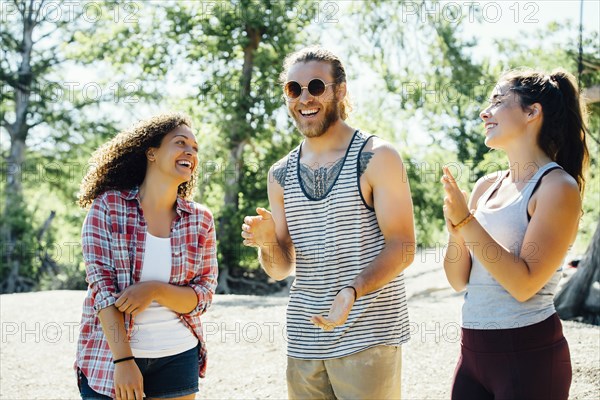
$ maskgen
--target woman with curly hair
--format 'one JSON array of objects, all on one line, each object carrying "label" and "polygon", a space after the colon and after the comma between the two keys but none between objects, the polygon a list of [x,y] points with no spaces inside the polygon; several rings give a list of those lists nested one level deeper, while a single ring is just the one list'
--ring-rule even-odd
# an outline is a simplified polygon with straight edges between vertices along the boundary
[{"label": "woman with curly hair", "polygon": [[468,201],[446,166],[442,180],[445,196],[443,209],[449,233],[449,245],[444,260],[445,272],[451,286],[458,291],[466,289],[462,314],[461,354],[455,372],[451,399],[568,399],[572,373],[569,348],[553,303],[555,291],[560,277],[560,266],[576,236],[581,210],[585,168],[588,158],[584,112],[573,76],[561,69],[549,74],[533,70],[516,70],[504,74],[493,91],[489,106],[480,114],[485,126],[485,143],[488,147],[504,151],[508,158],[510,169],[482,177],[476,184]]},{"label": "woman with curly hair", "polygon": [[188,117],[181,114],[165,114],[154,117],[120,133],[93,154],[90,163],[94,166],[82,180],[79,205],[90,208],[82,229],[82,245],[89,288],[84,303],[75,367],[78,375],[78,386],[83,399],[121,399],[164,398],[193,399],[198,389],[198,376],[203,377],[206,369],[206,351],[202,335],[200,317],[210,305],[217,283],[216,239],[213,217],[209,210],[191,200],[195,188],[198,146]]}]

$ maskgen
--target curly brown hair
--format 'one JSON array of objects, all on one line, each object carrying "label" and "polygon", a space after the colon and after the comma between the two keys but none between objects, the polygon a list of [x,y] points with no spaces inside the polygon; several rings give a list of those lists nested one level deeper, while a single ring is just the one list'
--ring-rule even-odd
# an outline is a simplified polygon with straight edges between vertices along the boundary
[{"label": "curly brown hair", "polygon": [[[98,196],[109,190],[128,190],[140,185],[145,177],[147,165],[146,151],[151,147],[159,147],[164,137],[180,125],[185,125],[191,128],[191,118],[183,113],[164,113],[140,122],[118,134],[112,139],[97,149],[92,155],[89,162],[90,168],[82,181],[78,198],[78,204],[83,208],[88,208]],[[179,185],[177,195],[190,201],[194,193],[197,179],[195,173],[190,180]]]}]

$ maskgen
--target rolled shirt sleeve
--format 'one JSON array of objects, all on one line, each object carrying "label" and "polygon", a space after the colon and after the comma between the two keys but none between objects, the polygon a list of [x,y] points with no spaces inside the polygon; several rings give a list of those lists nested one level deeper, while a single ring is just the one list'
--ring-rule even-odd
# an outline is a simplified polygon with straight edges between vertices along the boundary
[{"label": "rolled shirt sleeve", "polygon": [[94,200],[84,222],[82,230],[82,249],[86,270],[86,279],[92,292],[92,296],[94,305],[94,311],[97,313],[101,310],[114,304],[116,300],[112,293],[116,292],[116,276],[111,249],[111,228],[110,215],[106,204],[102,196]]},{"label": "rolled shirt sleeve", "polygon": [[200,315],[204,313],[212,303],[212,298],[217,286],[218,268],[217,258],[216,239],[214,220],[210,213],[206,213],[205,219],[208,223],[208,229],[205,234],[200,236],[200,242],[204,241],[203,248],[202,264],[199,268],[199,272],[190,282],[189,286],[193,288],[196,293],[198,300],[197,306],[188,315],[196,314]]}]

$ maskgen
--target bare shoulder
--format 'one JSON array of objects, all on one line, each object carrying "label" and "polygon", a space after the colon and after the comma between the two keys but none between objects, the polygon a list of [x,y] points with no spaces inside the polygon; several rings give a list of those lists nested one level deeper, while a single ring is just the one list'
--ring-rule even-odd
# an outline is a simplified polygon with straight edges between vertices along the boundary
[{"label": "bare shoulder", "polygon": [[380,138],[372,136],[366,143],[360,155],[359,162],[359,176],[364,175],[368,183],[372,186],[378,186],[387,182],[394,182],[398,180],[407,180],[406,171],[400,154],[392,144]]},{"label": "bare shoulder", "polygon": [[557,205],[559,204],[567,206],[578,206],[577,210],[578,210],[581,202],[580,191],[577,182],[572,176],[562,169],[556,169],[551,171],[544,176],[538,189],[534,195],[536,202],[542,201]]},{"label": "bare shoulder", "polygon": [[473,189],[474,191],[478,189],[480,190],[483,189],[484,191],[488,189],[491,185],[499,179],[499,177],[506,173],[507,172],[503,170],[499,170],[499,171],[492,172],[481,177],[477,180],[475,184]]},{"label": "bare shoulder", "polygon": [[570,175],[562,169],[557,169],[549,172],[542,179],[538,188],[531,198],[528,207],[528,211],[531,218],[531,224],[537,227],[533,232],[537,235],[549,235],[553,233],[560,232],[559,237],[566,238],[570,244],[574,241],[577,234],[577,226],[581,216],[582,202],[579,187],[576,180]]},{"label": "bare shoulder", "polygon": [[[268,185],[269,187],[274,186],[279,186],[282,190],[285,186],[285,180],[287,173],[289,154],[284,157],[272,165],[269,170],[269,176]],[[276,183],[278,185],[272,185]]]},{"label": "bare shoulder", "polygon": [[[387,166],[386,164],[390,167],[402,165],[402,159],[398,151],[394,146],[394,145],[383,139],[373,136],[366,143],[361,154],[361,162],[364,158],[369,160],[369,164],[373,164],[375,170],[376,169]],[[392,163],[391,165],[387,163]]]},{"label": "bare shoulder", "polygon": [[476,182],[471,193],[469,200],[469,209],[476,209],[477,203],[479,199],[492,185],[492,184],[498,180],[500,176],[506,173],[506,171],[500,170],[485,175],[479,178]]},{"label": "bare shoulder", "polygon": [[393,153],[398,154],[398,152],[392,144],[385,140],[376,136],[371,136],[367,141],[364,147],[363,152],[372,152],[376,154],[392,152]]}]

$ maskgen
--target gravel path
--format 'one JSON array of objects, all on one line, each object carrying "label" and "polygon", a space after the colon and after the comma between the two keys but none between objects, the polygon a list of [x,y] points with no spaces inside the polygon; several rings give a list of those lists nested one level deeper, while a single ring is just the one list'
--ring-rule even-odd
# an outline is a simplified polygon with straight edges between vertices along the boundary
[{"label": "gravel path", "polygon": [[[0,296],[0,318],[2,329],[0,352],[0,400],[17,399],[79,399],[72,367],[74,358],[82,300],[85,294],[81,291],[51,291]],[[200,381],[201,390],[196,399],[283,399],[287,397],[285,381],[285,307],[288,299],[283,295],[269,297],[222,295],[215,297],[213,305],[203,320],[209,352],[208,377]],[[459,351],[459,317],[462,295],[454,293],[448,286],[437,262],[431,263],[419,258],[407,271],[406,281],[412,332],[412,340],[403,348],[403,399],[448,399],[452,375]],[[600,328],[573,322],[564,322],[565,334],[570,345],[574,374],[570,398],[575,399],[600,399]]]}]

